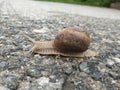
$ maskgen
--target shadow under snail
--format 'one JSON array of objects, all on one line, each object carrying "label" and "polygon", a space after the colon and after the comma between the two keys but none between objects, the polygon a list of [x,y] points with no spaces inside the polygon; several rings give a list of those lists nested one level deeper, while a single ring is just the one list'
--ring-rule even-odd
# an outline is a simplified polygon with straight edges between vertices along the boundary
[{"label": "shadow under snail", "polygon": [[34,53],[36,53],[44,55],[58,55],[72,57],[86,57],[97,56],[99,55],[95,52],[91,50],[88,50],[88,48],[90,44],[90,37],[88,33],[84,30],[76,27],[72,27],[70,28],[66,28],[60,31],[57,36],[56,36],[54,40],[50,41],[46,41],[40,42],[42,41],[36,41],[31,38],[28,36],[26,36],[29,40],[33,42],[33,45],[29,52]]}]

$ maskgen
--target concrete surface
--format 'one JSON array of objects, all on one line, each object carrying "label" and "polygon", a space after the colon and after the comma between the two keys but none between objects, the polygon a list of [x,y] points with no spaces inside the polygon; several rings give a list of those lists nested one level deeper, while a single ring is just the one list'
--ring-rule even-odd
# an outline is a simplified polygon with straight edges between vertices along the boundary
[{"label": "concrete surface", "polygon": [[25,16],[36,19],[42,18],[52,15],[61,14],[61,15],[65,13],[71,14],[75,14],[87,16],[102,18],[119,19],[120,19],[120,10],[106,8],[94,7],[90,6],[78,5],[66,4],[60,3],[44,2],[39,1],[25,0],[1,0],[0,4],[4,2],[4,5],[0,5],[2,6],[0,7],[2,10],[2,11],[11,13],[15,11],[18,12],[16,13],[22,16]]}]

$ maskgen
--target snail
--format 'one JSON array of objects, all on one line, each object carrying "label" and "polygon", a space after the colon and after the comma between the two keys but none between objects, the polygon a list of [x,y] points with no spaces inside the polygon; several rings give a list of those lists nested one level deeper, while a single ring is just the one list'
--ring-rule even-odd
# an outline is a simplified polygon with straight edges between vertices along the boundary
[{"label": "snail", "polygon": [[33,45],[29,52],[34,53],[36,53],[46,55],[58,55],[72,57],[86,57],[97,56],[99,55],[95,52],[91,50],[87,50],[90,44],[90,37],[88,33],[84,30],[76,27],[72,27],[70,28],[66,28],[60,31],[57,36],[56,36],[54,40],[50,41],[46,41],[40,42],[42,41],[36,41],[31,38],[28,36],[26,36],[29,40],[33,42]]}]

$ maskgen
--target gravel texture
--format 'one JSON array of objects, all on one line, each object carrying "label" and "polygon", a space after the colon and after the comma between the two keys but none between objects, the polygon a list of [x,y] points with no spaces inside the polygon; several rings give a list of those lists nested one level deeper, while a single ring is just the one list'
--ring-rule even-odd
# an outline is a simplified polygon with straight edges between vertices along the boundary
[{"label": "gravel texture", "polygon": [[[98,18],[92,17],[82,16],[75,14],[60,13],[56,13],[56,14],[49,17],[43,19],[43,18],[36,20],[31,19],[26,17],[21,17],[16,14],[1,14],[0,19],[0,89],[3,90],[120,90],[120,20],[108,19]],[[90,33],[91,39],[91,44],[89,49],[93,50],[99,53],[99,57],[83,58],[73,58],[58,56],[46,56],[35,54],[30,55],[26,55],[26,53],[31,47],[32,43],[28,41],[28,39],[24,37],[24,34],[27,35],[36,40],[45,41],[53,40],[59,31],[63,28],[67,27],[71,27],[73,26],[77,26],[81,27]]]}]

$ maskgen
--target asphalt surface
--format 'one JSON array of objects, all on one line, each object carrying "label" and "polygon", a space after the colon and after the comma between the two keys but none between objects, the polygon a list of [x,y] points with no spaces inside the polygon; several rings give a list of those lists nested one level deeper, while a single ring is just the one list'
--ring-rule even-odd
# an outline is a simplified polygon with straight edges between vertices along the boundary
[{"label": "asphalt surface", "polygon": [[46,2],[30,0],[2,0],[0,1],[1,7],[0,5],[1,10],[5,13],[8,13],[9,10],[9,13],[13,13],[15,12],[21,16],[23,16],[33,18],[35,19],[44,18],[48,16],[61,14],[61,15],[65,13],[70,14],[76,14],[85,16],[89,16],[93,17],[102,18],[119,19],[120,19],[120,10],[105,8],[96,7],[80,5],[66,4],[60,3]]},{"label": "asphalt surface", "polygon": [[[120,11],[113,9],[102,8],[86,6],[66,4],[53,3],[45,2],[32,1],[28,0],[0,0],[0,90],[120,90],[120,31],[120,20],[119,14],[120,16]],[[31,49],[32,43],[23,35],[27,35],[35,40],[43,41],[47,41],[54,40],[55,36],[57,35],[59,31],[66,27],[75,27],[78,26],[86,30],[90,35],[91,39],[91,43],[89,49],[94,51],[98,53],[100,57],[80,58],[73,58],[58,56],[46,56],[32,53],[34,54],[28,55],[27,52]]]}]

